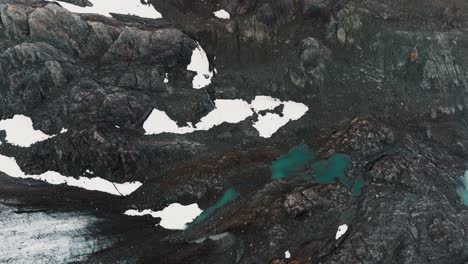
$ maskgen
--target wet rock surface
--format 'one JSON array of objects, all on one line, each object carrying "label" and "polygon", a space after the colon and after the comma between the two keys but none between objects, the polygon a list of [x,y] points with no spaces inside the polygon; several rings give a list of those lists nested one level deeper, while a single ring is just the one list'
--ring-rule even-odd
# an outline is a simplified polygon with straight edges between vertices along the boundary
[{"label": "wet rock surface", "polygon": [[[345,1],[310,0],[248,1],[149,1],[164,17],[156,20],[116,14],[111,18],[93,14],[73,14],[56,3],[39,0],[2,0],[0,6],[0,113],[3,120],[19,113],[31,117],[35,128],[55,137],[24,148],[7,144],[0,130],[0,154],[15,157],[22,169],[29,174],[39,174],[51,170],[72,176],[92,176],[89,171],[109,181],[140,181],[144,185],[128,197],[110,197],[104,194],[0,176],[0,235],[14,242],[7,247],[0,245],[0,262],[25,263],[38,257],[45,262],[129,263],[464,263],[468,258],[468,211],[456,191],[466,167],[468,142],[466,116],[468,92],[468,4],[464,1]],[[164,111],[181,126],[196,123],[214,108],[215,99],[242,99],[250,102],[257,94],[304,103],[310,109],[301,119],[290,122],[269,138],[261,138],[251,125],[256,116],[235,124],[224,123],[209,130],[185,134],[146,135],[142,125],[154,108]],[[202,221],[196,221],[183,231],[163,230],[154,217],[127,217],[122,213],[128,209],[160,209],[175,202],[185,204],[198,203],[203,210],[222,203]],[[308,147],[314,155],[307,164],[282,179],[272,179],[272,164],[300,143]],[[192,89],[194,73],[186,69],[198,42],[206,52],[212,69],[216,71],[211,84],[203,89]],[[322,183],[316,177],[323,164],[329,165],[334,154],[345,154],[349,159],[343,177],[332,183]],[[33,227],[53,221],[61,230],[43,230],[35,238]],[[219,20],[212,12],[225,9],[232,18]],[[219,202],[228,189],[239,194],[228,201]],[[44,241],[55,247],[56,254],[35,245]],[[348,231],[336,240],[338,225],[348,225]],[[11,255],[20,239],[31,247],[18,246],[18,254]],[[19,236],[12,233],[26,226],[33,228]],[[74,4],[87,7],[88,1],[68,0]],[[74,245],[60,248],[61,240]]]}]

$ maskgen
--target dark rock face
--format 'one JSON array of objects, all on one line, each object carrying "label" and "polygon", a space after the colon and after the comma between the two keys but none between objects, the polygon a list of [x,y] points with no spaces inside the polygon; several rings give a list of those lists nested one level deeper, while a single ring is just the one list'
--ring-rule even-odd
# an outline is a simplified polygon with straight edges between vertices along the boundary
[{"label": "dark rock face", "polygon": [[[121,199],[61,186],[57,187],[0,176],[0,222],[12,225],[8,214],[26,208],[41,221],[47,221],[47,209],[65,222],[81,217],[88,219],[91,233],[73,224],[69,232],[45,235],[99,240],[93,245],[77,243],[76,254],[62,258],[62,262],[81,260],[88,263],[356,263],[464,263],[468,258],[468,213],[456,191],[468,157],[467,116],[468,94],[468,4],[464,1],[353,1],[327,0],[149,1],[165,18],[156,20],[120,15],[110,18],[92,14],[73,14],[55,3],[38,0],[2,0],[0,4],[0,111],[3,120],[20,113],[32,118],[35,128],[57,136],[25,149],[7,144],[1,135],[0,154],[15,157],[24,172],[38,174],[51,170],[78,177],[89,170],[110,181],[141,181],[144,185],[130,196]],[[268,139],[260,138],[247,120],[234,124],[223,124],[212,129],[188,134],[145,135],[143,124],[154,108],[162,110],[181,126],[197,122],[213,109],[215,99],[242,99],[250,102],[258,94],[307,104],[309,111],[301,119],[290,122]],[[321,161],[341,152],[351,158],[345,175],[354,185],[350,187],[341,183],[321,184],[313,179],[314,168],[309,164],[290,177],[280,180],[272,180],[271,164],[291,148],[302,143],[307,144]],[[240,195],[211,214],[203,222],[191,225],[186,231],[169,231],[153,225],[159,221],[150,217],[132,218],[121,215],[127,209],[161,209],[171,203],[198,203],[202,209],[213,206],[230,187]],[[210,85],[199,90],[191,88],[194,72],[186,70],[197,42],[204,48],[216,73]],[[217,19],[212,13],[223,8],[231,14],[230,20]],[[349,226],[346,234],[335,240],[337,227],[343,224]],[[88,1],[68,0],[78,6],[90,6]],[[22,253],[24,263],[35,256]],[[68,133],[59,133],[63,127],[69,129]],[[291,258],[285,258],[285,251],[291,252]]]}]

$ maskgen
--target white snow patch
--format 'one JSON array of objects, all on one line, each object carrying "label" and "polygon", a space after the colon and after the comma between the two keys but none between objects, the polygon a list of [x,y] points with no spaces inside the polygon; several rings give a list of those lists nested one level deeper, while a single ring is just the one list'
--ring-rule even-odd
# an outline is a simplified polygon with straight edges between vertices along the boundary
[{"label": "white snow patch", "polygon": [[187,65],[187,70],[196,72],[197,73],[192,81],[192,87],[195,89],[200,89],[210,84],[213,76],[213,70],[211,72],[208,58],[205,52],[197,41],[197,45],[193,51],[191,57],[191,61],[189,65]]},{"label": "white snow patch", "polygon": [[56,1],[64,8],[71,12],[78,13],[93,13],[102,15],[110,17],[110,13],[126,14],[130,15],[134,15],[147,18],[151,18],[155,19],[162,18],[162,16],[151,4],[147,5],[142,4],[139,0],[121,0],[117,2],[114,0],[88,0],[94,5],[91,7],[82,7],[61,1]]},{"label": "white snow patch", "polygon": [[11,177],[18,178],[39,180],[55,185],[64,184],[71,186],[93,191],[98,191],[121,196],[127,196],[143,185],[137,181],[134,182],[118,183],[111,182],[98,177],[93,178],[81,177],[77,178],[64,176],[57,172],[53,171],[48,171],[40,175],[28,175],[24,173],[16,162],[15,158],[2,155],[0,155],[0,171]]},{"label": "white snow patch", "polygon": [[289,251],[289,250],[284,253],[286,259],[289,259],[291,256],[290,252]]},{"label": "white snow patch", "polygon": [[64,128],[62,128],[60,132],[60,134],[67,133],[68,131],[68,129]]},{"label": "white snow patch", "polygon": [[250,104],[243,100],[239,99],[218,99],[214,101],[215,105],[215,109],[202,118],[197,124],[193,125],[190,122],[187,126],[181,127],[178,126],[176,121],[172,120],[164,111],[154,109],[143,125],[146,135],[165,133],[183,134],[203,130],[208,130],[225,122],[230,123],[237,123],[242,121],[256,113],[266,110],[271,110],[283,104],[283,116],[273,113],[267,113],[264,115],[258,115],[258,120],[251,125],[259,132],[260,137],[268,138],[272,136],[277,130],[291,121],[296,120],[303,116],[308,110],[307,106],[301,103],[290,101],[283,102],[277,99],[267,96],[257,96]]},{"label": "white snow patch", "polygon": [[94,172],[88,169],[87,168],[86,173],[93,175],[94,175]]},{"label": "white snow patch", "polygon": [[341,225],[338,228],[335,238],[336,240],[338,239],[347,232],[348,228],[349,227],[345,224]]},{"label": "white snow patch", "polygon": [[154,109],[146,121],[144,122],[143,127],[147,135],[165,133],[183,134],[203,130],[208,130],[225,122],[230,123],[237,123],[245,119],[253,114],[248,103],[242,100],[219,99],[215,101],[215,109],[205,116],[194,126],[189,122],[187,126],[179,127],[176,122],[169,117],[164,111]]},{"label": "white snow patch", "polygon": [[203,212],[196,203],[184,206],[178,203],[173,203],[168,206],[160,211],[153,211],[148,209],[141,211],[131,209],[126,211],[124,214],[131,216],[139,216],[150,215],[155,218],[162,218],[159,225],[165,229],[182,230],[186,229],[188,223],[190,223],[198,216]]},{"label": "white snow patch", "polygon": [[34,130],[32,121],[29,117],[22,115],[16,115],[9,119],[5,119],[0,121],[0,130],[4,130],[6,133],[6,141],[11,144],[22,147],[29,147],[34,144],[38,142],[46,140],[55,136],[56,135],[48,135],[38,130]]},{"label": "white snow patch", "polygon": [[266,100],[263,99],[263,102],[257,104],[257,108],[263,110],[270,110],[282,104],[283,104],[283,117],[275,113],[268,113],[264,115],[258,115],[258,121],[253,124],[253,127],[258,131],[260,136],[266,138],[270,137],[282,127],[291,121],[297,120],[301,117],[308,111],[308,107],[304,104],[291,101],[283,102],[279,102],[279,103],[271,98],[270,105],[266,104]]},{"label": "white snow patch", "polygon": [[222,19],[230,19],[230,15],[226,10],[222,9],[220,10],[219,10],[215,12],[214,13],[215,16]]},{"label": "white snow patch", "polygon": [[297,120],[303,116],[308,110],[308,107],[305,105],[304,104],[291,101],[288,101],[283,103],[284,104],[283,115],[291,120]]},{"label": "white snow patch", "polygon": [[268,96],[256,96],[252,102],[250,103],[252,109],[256,112],[257,112],[265,110],[272,110],[277,107],[281,105],[282,102],[278,99]]},{"label": "white snow patch", "polygon": [[196,124],[196,130],[208,130],[225,122],[230,123],[237,123],[242,121],[253,114],[249,104],[245,101],[238,99],[218,99],[214,101],[215,103],[215,108],[205,116],[199,120],[201,121]]},{"label": "white snow patch", "polygon": [[168,77],[168,73],[165,73],[165,77],[163,81],[163,82],[167,84],[169,81]]},{"label": "white snow patch", "polygon": [[258,121],[256,121],[253,125],[253,126],[259,133],[260,137],[267,138],[271,137],[277,130],[287,124],[289,121],[288,119],[277,114],[273,113],[267,113],[264,115],[259,115],[258,117]]},{"label": "white snow patch", "polygon": [[188,133],[195,131],[193,127],[190,122],[187,127],[179,127],[176,122],[171,119],[165,112],[157,109],[153,109],[152,113],[150,115],[144,123],[143,126],[146,135],[165,133],[183,134]]}]

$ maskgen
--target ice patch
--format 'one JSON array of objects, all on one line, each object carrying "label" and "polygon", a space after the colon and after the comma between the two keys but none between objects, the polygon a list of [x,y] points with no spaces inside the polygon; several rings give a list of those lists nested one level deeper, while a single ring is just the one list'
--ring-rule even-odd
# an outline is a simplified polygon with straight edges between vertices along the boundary
[{"label": "ice patch", "polygon": [[81,177],[77,178],[64,176],[57,172],[53,171],[48,171],[40,175],[28,175],[24,173],[16,162],[15,158],[2,155],[0,155],[0,171],[11,177],[17,178],[38,180],[46,182],[50,184],[57,185],[63,184],[92,191],[97,191],[122,196],[126,196],[132,193],[143,185],[137,181],[134,182],[118,183],[111,182],[98,177],[93,178]]},{"label": "ice patch", "polygon": [[348,228],[349,227],[345,224],[341,225],[338,228],[335,238],[336,240],[338,239],[347,232]]},{"label": "ice patch", "polygon": [[4,130],[6,133],[6,141],[11,144],[22,147],[29,147],[34,144],[48,139],[53,137],[56,135],[48,135],[38,130],[34,130],[32,121],[29,117],[22,115],[16,115],[9,119],[5,119],[0,121],[0,130]]},{"label": "ice patch", "polygon": [[261,115],[258,116],[258,121],[256,121],[253,125],[254,128],[259,132],[259,136],[261,137],[268,138],[272,136],[278,129],[285,125],[289,122],[289,120],[274,113],[268,113],[263,116]]},{"label": "ice patch", "polygon": [[148,209],[141,211],[131,209],[126,211],[124,214],[131,216],[140,216],[149,215],[155,218],[161,218],[159,225],[165,229],[182,230],[186,229],[188,223],[190,223],[199,215],[203,212],[196,203],[185,206],[178,203],[174,203],[159,211],[153,211]]},{"label": "ice patch", "polygon": [[230,14],[226,11],[224,9],[220,9],[222,10],[219,10],[213,13],[215,16],[221,19],[230,19]]},{"label": "ice patch", "polygon": [[225,233],[222,233],[205,237],[200,238],[196,240],[192,241],[192,243],[196,243],[199,244],[204,242],[209,239],[209,240],[216,241],[222,239],[230,234],[227,232],[223,232]]},{"label": "ice patch", "polygon": [[268,96],[256,96],[252,102],[250,103],[252,109],[256,112],[262,111],[265,110],[272,110],[277,107],[281,105],[281,100]]},{"label": "ice patch", "polygon": [[215,103],[215,108],[200,120],[200,122],[196,124],[196,130],[208,130],[225,122],[228,123],[237,123],[242,121],[253,114],[249,104],[245,101],[238,99],[218,99],[214,101]]},{"label": "ice patch", "polygon": [[139,0],[120,0],[117,4],[116,0],[88,0],[94,5],[91,7],[82,7],[61,1],[56,1],[64,8],[74,13],[93,13],[102,15],[110,17],[110,13],[134,15],[142,17],[155,19],[162,18],[162,16],[151,4],[147,5],[142,4]]},{"label": "ice patch", "polygon": [[[266,138],[270,137],[282,127],[288,123],[288,122],[296,120],[303,116],[308,110],[307,106],[301,103],[291,102],[293,101],[282,102],[283,106],[284,104],[283,113],[282,111],[283,117],[275,113],[267,113],[264,115],[258,115],[258,121],[253,124],[253,127],[258,131],[260,136]],[[274,109],[272,108],[278,102],[272,102],[271,107],[267,109]]]},{"label": "ice patch", "polygon": [[291,101],[288,101],[283,103],[284,104],[283,115],[287,118],[291,120],[297,120],[303,116],[308,110],[308,107],[304,104]]},{"label": "ice patch", "polygon": [[87,212],[72,212],[56,210],[51,210],[52,212],[38,212],[23,214],[17,213],[18,208],[7,206],[0,204],[0,239],[1,243],[0,250],[0,263],[13,263],[17,264],[38,263],[80,263],[85,262],[92,253],[106,249],[119,241],[120,237],[118,233],[109,235],[101,232],[96,232],[103,223],[103,219],[92,215]]},{"label": "ice patch", "polygon": [[242,100],[233,100],[219,99],[215,101],[215,109],[205,116],[194,126],[189,122],[187,126],[179,127],[176,122],[169,117],[164,111],[154,109],[143,125],[147,135],[165,133],[183,134],[203,130],[208,130],[225,122],[230,123],[237,123],[245,119],[253,114],[252,110],[250,108],[248,103]]},{"label": "ice patch", "polygon": [[202,118],[197,124],[193,125],[190,122],[187,126],[181,127],[178,126],[176,121],[172,120],[164,111],[154,109],[143,125],[146,135],[151,135],[163,133],[185,134],[197,131],[208,130],[223,123],[238,123],[242,121],[256,113],[267,110],[271,110],[283,104],[283,116],[273,113],[267,113],[264,115],[258,115],[258,121],[252,124],[254,128],[258,131],[260,136],[266,138],[270,137],[280,128],[287,124],[288,122],[296,120],[303,116],[308,110],[307,106],[301,103],[290,101],[283,102],[278,99],[266,96],[257,96],[250,104],[243,100],[239,99],[218,99],[214,101],[215,105],[215,109]]},{"label": "ice patch", "polygon": [[197,45],[193,51],[191,57],[191,61],[189,65],[187,65],[187,70],[196,72],[197,73],[192,81],[192,87],[195,89],[200,89],[210,84],[213,76],[213,70],[211,72],[208,58],[205,52],[197,41]]},{"label": "ice patch", "polygon": [[191,123],[185,127],[179,127],[176,122],[171,119],[165,112],[157,109],[153,109],[152,113],[150,115],[144,123],[143,126],[146,135],[165,133],[183,134],[188,133],[195,131]]}]

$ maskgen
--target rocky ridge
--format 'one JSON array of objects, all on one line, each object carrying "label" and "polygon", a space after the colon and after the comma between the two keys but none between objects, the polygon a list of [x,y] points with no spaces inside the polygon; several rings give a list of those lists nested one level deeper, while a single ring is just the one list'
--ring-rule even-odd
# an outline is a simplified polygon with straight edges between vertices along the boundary
[{"label": "rocky ridge", "polygon": [[[110,181],[141,181],[144,185],[130,196],[123,199],[61,186],[52,186],[0,176],[2,201],[1,222],[8,223],[10,207],[23,208],[40,219],[48,217],[37,213],[38,208],[71,217],[88,216],[90,225],[100,219],[122,233],[110,232],[103,224],[95,225],[100,242],[81,248],[84,263],[323,263],[464,263],[467,259],[467,211],[456,191],[466,167],[467,153],[466,121],[468,68],[468,5],[463,1],[417,1],[411,4],[404,1],[367,0],[345,1],[288,0],[268,1],[150,1],[164,18],[155,20],[119,15],[110,18],[92,14],[73,14],[56,3],[37,0],[5,0],[0,3],[0,111],[3,120],[20,113],[32,118],[35,128],[58,136],[25,148],[6,144],[1,130],[0,154],[15,157],[24,171],[35,175],[51,170],[78,177],[90,170]],[[251,101],[257,94],[305,103],[310,109],[300,120],[289,123],[268,139],[261,138],[250,125],[255,116],[236,124],[223,124],[209,130],[180,135],[171,134],[145,135],[142,125],[154,108],[163,110],[181,125],[195,123],[212,110],[216,99],[241,99]],[[159,219],[125,217],[125,209],[160,209],[171,203],[197,203],[204,209],[214,205],[230,187],[239,195],[216,210],[204,220],[183,231],[170,231],[153,226]],[[328,160],[336,153],[346,154],[351,160],[345,171],[350,182],[364,181],[363,187],[357,192],[340,182],[324,184],[314,180],[316,160]],[[285,179],[272,179],[272,164],[298,144],[306,144],[314,154],[314,160]],[[210,85],[202,89],[193,89],[191,84],[195,73],[186,69],[197,42],[206,50],[212,67],[218,70]],[[231,20],[214,18],[213,12],[222,8],[229,12]],[[77,228],[63,236],[95,236]],[[336,229],[344,223],[349,227],[344,235],[335,240]],[[66,1],[83,6],[88,1]]]}]

